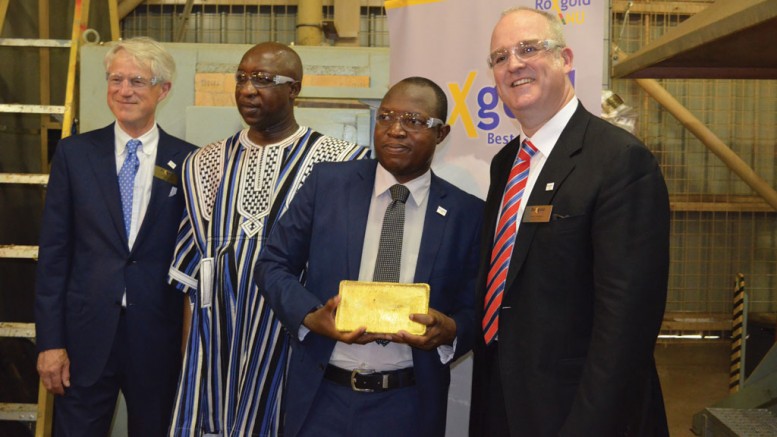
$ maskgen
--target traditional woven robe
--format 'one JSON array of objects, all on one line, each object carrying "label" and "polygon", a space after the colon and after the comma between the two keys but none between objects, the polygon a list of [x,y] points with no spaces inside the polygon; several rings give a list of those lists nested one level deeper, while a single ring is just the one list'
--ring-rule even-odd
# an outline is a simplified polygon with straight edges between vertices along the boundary
[{"label": "traditional woven robe", "polygon": [[196,436],[212,434],[223,436],[277,435],[282,413],[280,409],[289,344],[279,322],[262,297],[253,280],[254,264],[273,224],[285,210],[316,162],[343,161],[367,157],[369,153],[366,148],[326,136],[302,126],[292,136],[276,144],[261,146],[253,144],[244,130],[225,140],[207,145],[188,157],[184,164],[183,181],[187,207],[179,231],[176,249],[169,276],[179,289],[189,293],[193,307],[192,322],[170,430],[170,436]]}]

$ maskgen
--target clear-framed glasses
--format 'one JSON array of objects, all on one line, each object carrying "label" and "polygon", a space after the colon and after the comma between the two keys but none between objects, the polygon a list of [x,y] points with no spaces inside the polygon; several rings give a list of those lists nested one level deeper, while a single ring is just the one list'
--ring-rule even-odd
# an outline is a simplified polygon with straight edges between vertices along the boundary
[{"label": "clear-framed glasses", "polygon": [[287,83],[293,83],[298,81],[293,78],[281,75],[255,71],[256,72],[247,73],[240,71],[235,74],[236,86],[238,88],[242,88],[250,81],[256,89],[276,86]]},{"label": "clear-framed glasses", "polygon": [[528,40],[523,41],[512,47],[506,48],[501,48],[491,53],[488,58],[487,62],[490,68],[497,68],[507,65],[511,54],[520,60],[525,62],[541,53],[547,52],[556,48],[565,46],[553,40]]},{"label": "clear-framed glasses", "polygon": [[407,112],[398,114],[393,111],[379,111],[376,115],[376,124],[382,127],[387,128],[393,126],[396,121],[399,120],[400,124],[405,131],[420,131],[444,124],[442,120],[436,118],[424,116],[420,114]]},{"label": "clear-framed glasses", "polygon": [[122,75],[106,73],[106,79],[110,87],[120,88],[125,80],[127,80],[131,88],[136,89],[144,89],[162,82],[158,77],[145,78],[141,76],[126,77]]}]

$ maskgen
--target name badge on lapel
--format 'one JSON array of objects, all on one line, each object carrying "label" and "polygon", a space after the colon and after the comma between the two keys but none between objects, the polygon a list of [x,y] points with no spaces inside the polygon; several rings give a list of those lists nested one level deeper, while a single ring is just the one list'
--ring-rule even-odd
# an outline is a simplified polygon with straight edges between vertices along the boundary
[{"label": "name badge on lapel", "polygon": [[154,166],[154,177],[160,179],[173,185],[177,185],[178,181],[178,178],[176,174],[170,171],[159,166]]},{"label": "name badge on lapel", "polygon": [[551,214],[553,207],[552,205],[539,205],[535,206],[527,206],[524,212],[523,222],[528,223],[546,223],[550,221]]}]

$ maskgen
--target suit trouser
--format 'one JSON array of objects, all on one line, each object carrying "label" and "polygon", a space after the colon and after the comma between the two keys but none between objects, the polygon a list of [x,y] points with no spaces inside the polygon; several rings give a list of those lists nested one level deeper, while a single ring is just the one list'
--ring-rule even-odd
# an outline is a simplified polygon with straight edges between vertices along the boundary
[{"label": "suit trouser", "polygon": [[[416,386],[394,389],[383,392],[367,393],[353,391],[352,389],[324,379],[321,384],[310,411],[298,436],[317,437],[380,437],[417,436],[420,429],[419,423],[423,408],[420,404]],[[287,416],[286,420],[295,420]]]},{"label": "suit trouser", "polygon": [[[55,396],[54,421],[54,437],[88,436],[100,437],[108,435],[119,391],[123,393],[127,404],[128,434],[132,437],[153,437],[166,435],[169,426],[175,392],[175,380],[162,383],[150,373],[155,371],[147,369],[138,369],[133,363],[132,355],[128,351],[128,333],[126,316],[121,315],[111,352],[105,368],[97,382],[89,386],[83,386],[73,383],[65,392],[65,396]],[[71,369],[77,372],[77,364],[71,363]]]},{"label": "suit trouser", "polygon": [[487,377],[488,398],[487,409],[483,414],[484,419],[484,426],[486,429],[482,430],[482,434],[473,435],[472,437],[486,436],[493,437],[509,437],[509,432],[507,415],[501,378],[498,349],[498,341],[495,341],[487,346],[485,350],[489,371]]}]

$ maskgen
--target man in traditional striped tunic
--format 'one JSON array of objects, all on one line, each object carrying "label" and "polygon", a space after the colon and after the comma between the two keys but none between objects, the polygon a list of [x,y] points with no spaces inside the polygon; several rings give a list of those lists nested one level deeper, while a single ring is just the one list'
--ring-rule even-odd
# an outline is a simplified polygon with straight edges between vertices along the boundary
[{"label": "man in traditional striped tunic", "polygon": [[301,89],[302,69],[300,57],[288,47],[275,43],[262,43],[251,48],[243,57],[237,71],[235,97],[240,114],[249,127],[222,141],[205,146],[187,159],[183,171],[186,212],[181,224],[169,279],[191,297],[192,309],[189,335],[170,432],[170,436],[264,436],[277,435],[289,344],[286,334],[253,282],[254,263],[273,224],[284,211],[315,163],[323,161],[343,161],[367,157],[368,149],[326,136],[296,123],[292,106]]}]

